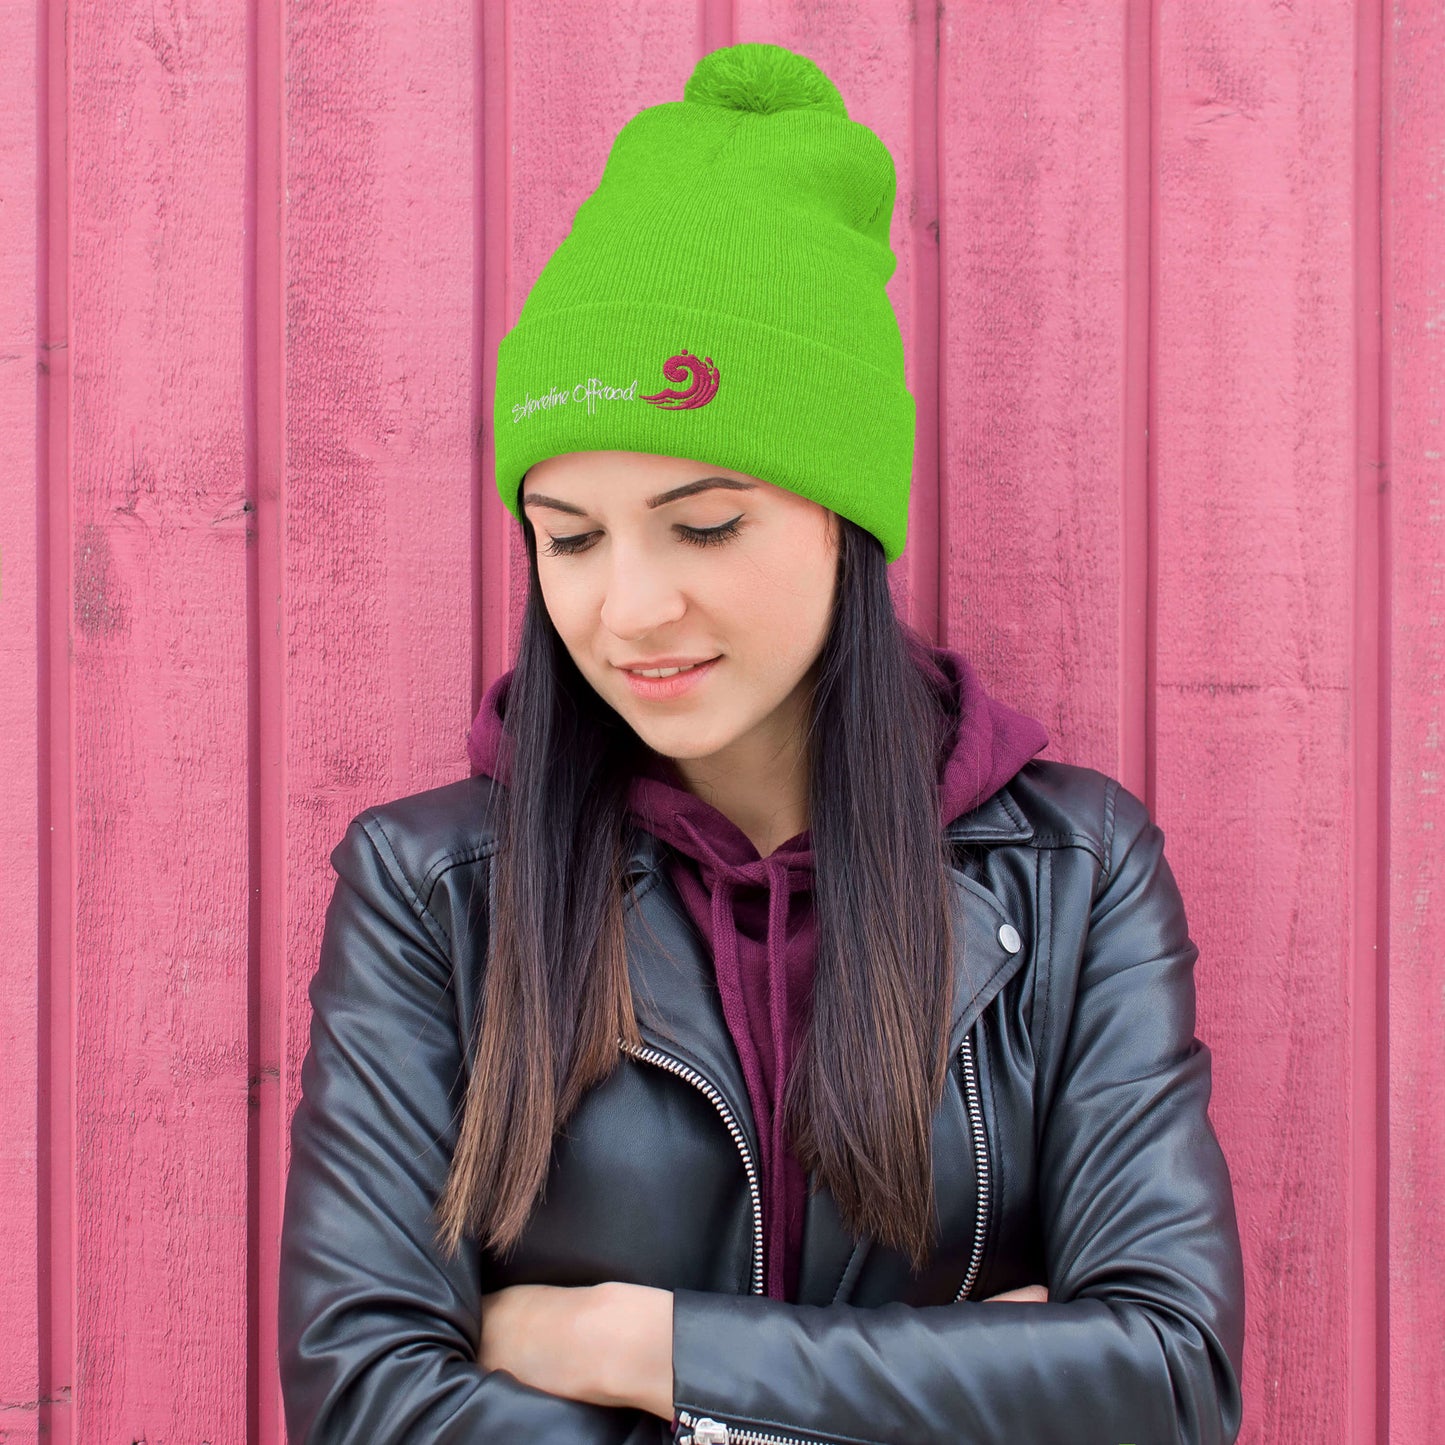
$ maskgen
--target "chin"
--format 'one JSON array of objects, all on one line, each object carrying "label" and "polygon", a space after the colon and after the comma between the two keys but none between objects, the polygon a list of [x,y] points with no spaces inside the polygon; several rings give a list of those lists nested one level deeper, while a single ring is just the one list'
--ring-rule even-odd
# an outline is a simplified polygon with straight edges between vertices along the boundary
[{"label": "chin", "polygon": [[640,737],[653,751],[677,761],[694,761],[706,758],[720,751],[729,739],[711,736],[701,731],[696,719],[677,718],[671,725],[657,726],[655,720],[640,720],[629,717],[628,721]]}]

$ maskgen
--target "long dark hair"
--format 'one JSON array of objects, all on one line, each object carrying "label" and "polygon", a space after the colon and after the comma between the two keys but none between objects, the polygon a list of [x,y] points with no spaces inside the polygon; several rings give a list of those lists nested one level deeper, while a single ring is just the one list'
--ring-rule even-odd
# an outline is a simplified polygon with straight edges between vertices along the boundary
[{"label": "long dark hair", "polygon": [[[817,1171],[855,1237],[870,1237],[904,1252],[920,1270],[935,1242],[931,1123],[947,1077],[953,969],[947,848],[938,823],[937,768],[947,723],[907,646],[924,641],[895,610],[882,546],[872,534],[839,515],[838,569],[831,623],[818,661],[806,741],[818,948],[810,1027],[783,1097],[785,1132],[804,1169]],[[633,826],[624,801],[642,741],[581,675],[547,614],[539,584],[535,530],[524,517],[530,584],[505,718],[513,742],[510,784],[498,796],[495,902],[472,1070],[449,1177],[437,1207],[440,1244],[454,1254],[464,1230],[504,1256],[518,1241],[546,1180],[553,1139],[584,1095],[622,1061],[618,1040],[640,1043],[624,948],[622,871]]]}]

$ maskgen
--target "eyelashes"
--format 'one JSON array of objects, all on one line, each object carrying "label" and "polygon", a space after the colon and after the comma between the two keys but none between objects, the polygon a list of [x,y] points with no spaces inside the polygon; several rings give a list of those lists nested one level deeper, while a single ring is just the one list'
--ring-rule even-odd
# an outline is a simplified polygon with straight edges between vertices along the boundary
[{"label": "eyelashes", "polygon": [[[739,533],[743,515],[736,518],[715,528],[697,529],[679,525],[677,529],[682,535],[683,540],[694,546],[705,547],[720,545]],[[554,556],[570,556],[589,550],[596,533],[588,533],[570,537],[551,538],[543,550],[546,554]]]}]

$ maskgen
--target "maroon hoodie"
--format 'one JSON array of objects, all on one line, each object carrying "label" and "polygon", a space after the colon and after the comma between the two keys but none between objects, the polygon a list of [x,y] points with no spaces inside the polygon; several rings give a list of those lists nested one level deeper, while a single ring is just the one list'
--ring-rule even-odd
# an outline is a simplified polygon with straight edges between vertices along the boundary
[{"label": "maroon hoodie", "polygon": [[[818,938],[812,896],[813,859],[810,829],[789,838],[763,859],[737,824],[684,787],[672,761],[654,754],[629,785],[629,809],[646,829],[671,846],[669,875],[702,936],[710,942],[722,1006],[747,1084],[760,1146],[759,1167],[763,1196],[767,1296],[792,1301],[796,1292],[808,1179],[783,1133],[781,1111],[775,1107],[805,1035]],[[941,828],[992,796],[1049,742],[1043,724],[987,694],[968,660],[957,650],[912,642],[909,649],[954,723],[938,779]],[[509,670],[488,688],[468,738],[468,754],[476,771],[507,782],[501,743]]]}]

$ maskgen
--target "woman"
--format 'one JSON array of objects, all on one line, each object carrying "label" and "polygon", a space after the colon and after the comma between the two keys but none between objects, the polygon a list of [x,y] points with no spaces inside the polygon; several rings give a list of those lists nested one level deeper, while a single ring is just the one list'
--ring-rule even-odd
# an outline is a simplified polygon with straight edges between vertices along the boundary
[{"label": "woman", "polygon": [[498,489],[524,530],[530,584],[516,664],[487,690],[470,738],[471,778],[362,812],[337,848],[282,1224],[280,1361],[290,1440],[656,1442],[1232,1442],[1239,1432],[1244,1282],[1229,1173],[1209,1120],[1210,1052],[1194,1035],[1193,946],[1159,829],[1136,796],[1096,770],[1042,759],[1043,726],[988,695],[960,652],[930,645],[896,616],[887,574],[905,538],[914,417],[886,283],[895,174],[886,152],[809,60],[773,46],[741,45],[705,56],[677,102],[635,116],[499,351],[495,431]]}]

